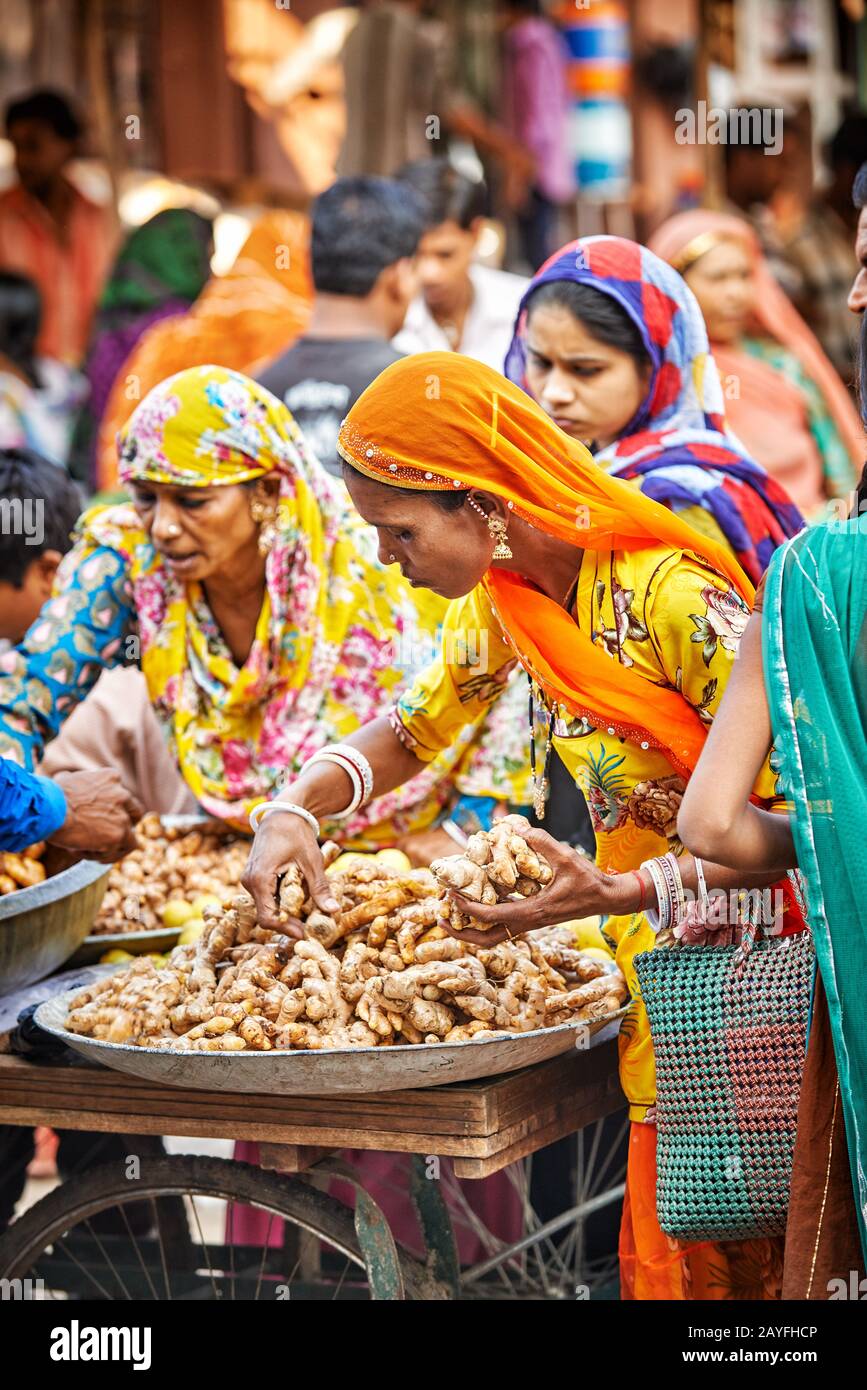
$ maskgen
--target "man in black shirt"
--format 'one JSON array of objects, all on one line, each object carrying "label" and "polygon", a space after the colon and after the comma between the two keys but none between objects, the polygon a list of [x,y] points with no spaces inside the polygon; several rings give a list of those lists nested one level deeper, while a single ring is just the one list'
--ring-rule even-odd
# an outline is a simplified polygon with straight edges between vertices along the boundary
[{"label": "man in black shirt", "polygon": [[400,330],[416,287],[413,259],[424,225],[424,212],[418,195],[408,186],[383,177],[342,178],[314,201],[312,216],[312,273],[315,291],[313,313],[305,335],[259,374],[259,381],[289,407],[312,450],[330,473],[341,475],[336,445],[340,424],[347,411],[378,374],[401,356],[389,341]]}]

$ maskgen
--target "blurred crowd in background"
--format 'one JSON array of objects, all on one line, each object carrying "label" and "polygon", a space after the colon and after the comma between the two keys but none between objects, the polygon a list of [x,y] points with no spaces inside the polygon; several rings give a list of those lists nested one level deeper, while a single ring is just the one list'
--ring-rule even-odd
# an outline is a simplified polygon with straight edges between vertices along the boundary
[{"label": "blurred crowd in background", "polygon": [[[682,273],[698,298],[724,382],[728,425],[808,515],[851,484],[857,420],[844,399],[854,380],[854,320],[845,303],[856,269],[851,181],[867,154],[867,117],[860,108],[864,24],[858,3],[808,0],[649,3],[477,0],[461,5],[392,0],[355,7],[231,0],[192,7],[73,4],[65,15],[37,0],[13,5],[0,59],[6,160],[0,204],[0,446],[27,446],[66,468],[88,495],[116,488],[115,433],[150,387],[172,371],[206,361],[250,371],[288,403],[323,462],[334,466],[338,422],[365,385],[400,353],[449,347],[501,368],[527,278],[575,235],[607,231],[646,241]],[[318,274],[311,271],[311,214],[319,241]]]}]

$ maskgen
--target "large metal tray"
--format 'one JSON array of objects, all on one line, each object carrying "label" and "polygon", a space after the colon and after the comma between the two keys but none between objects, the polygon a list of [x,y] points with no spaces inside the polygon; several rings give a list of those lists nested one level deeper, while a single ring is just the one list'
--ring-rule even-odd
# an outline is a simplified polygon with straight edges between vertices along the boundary
[{"label": "large metal tray", "polygon": [[510,1072],[554,1057],[575,1048],[582,1050],[599,1045],[616,1035],[625,1007],[612,1017],[591,1024],[573,1023],[493,1039],[444,1044],[305,1051],[183,1054],[94,1040],[69,1032],[65,1027],[70,1002],[79,991],[72,989],[41,1004],[35,1014],[37,1024],[89,1060],[152,1081],[186,1089],[277,1095],[351,1095],[436,1086]]}]

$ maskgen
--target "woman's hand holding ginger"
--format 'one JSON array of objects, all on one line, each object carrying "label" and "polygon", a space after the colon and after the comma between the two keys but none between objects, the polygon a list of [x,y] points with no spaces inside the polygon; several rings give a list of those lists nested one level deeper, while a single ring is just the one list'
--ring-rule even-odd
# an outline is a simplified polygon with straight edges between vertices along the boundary
[{"label": "woman's hand holding ginger", "polygon": [[313,831],[303,819],[291,813],[274,811],[265,816],[259,825],[241,882],[254,899],[259,925],[301,938],[304,934],[299,922],[285,922],[278,904],[278,881],[294,864],[299,867],[311,898],[320,910],[328,915],[340,909],[326,874],[322,854]]},{"label": "woman's hand holding ginger", "polygon": [[613,880],[598,868],[591,859],[555,839],[542,829],[529,828],[520,832],[527,844],[548,862],[553,872],[552,880],[533,896],[487,904],[471,900],[459,892],[451,889],[449,896],[460,911],[488,926],[477,931],[470,928],[451,933],[461,940],[485,946],[549,925],[612,910]]}]

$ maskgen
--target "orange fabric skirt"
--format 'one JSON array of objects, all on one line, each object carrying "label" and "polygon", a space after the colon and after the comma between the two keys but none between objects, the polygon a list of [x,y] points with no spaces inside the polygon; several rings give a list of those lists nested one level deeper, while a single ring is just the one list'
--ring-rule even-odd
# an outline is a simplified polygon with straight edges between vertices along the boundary
[{"label": "orange fabric skirt", "polygon": [[768,1238],[740,1241],[685,1243],[667,1237],[661,1230],[656,1215],[656,1126],[647,1124],[631,1123],[626,1188],[620,1237],[621,1300],[773,1300],[781,1297],[783,1258],[783,1238]]}]

